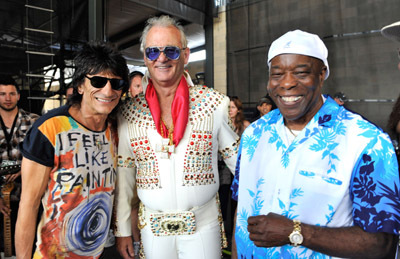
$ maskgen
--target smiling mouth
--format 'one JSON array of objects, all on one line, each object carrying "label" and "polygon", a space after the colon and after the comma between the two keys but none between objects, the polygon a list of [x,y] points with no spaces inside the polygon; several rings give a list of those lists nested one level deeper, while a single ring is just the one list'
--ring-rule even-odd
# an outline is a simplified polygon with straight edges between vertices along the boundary
[{"label": "smiling mouth", "polygon": [[167,69],[171,67],[171,65],[165,65],[163,66],[156,66],[156,68],[161,69]]},{"label": "smiling mouth", "polygon": [[292,103],[290,102],[295,102],[303,98],[303,96],[281,96],[281,99],[285,102]]},{"label": "smiling mouth", "polygon": [[96,98],[96,100],[100,101],[98,102],[106,103],[110,103],[114,101],[116,99],[112,98],[114,99],[108,99]]}]

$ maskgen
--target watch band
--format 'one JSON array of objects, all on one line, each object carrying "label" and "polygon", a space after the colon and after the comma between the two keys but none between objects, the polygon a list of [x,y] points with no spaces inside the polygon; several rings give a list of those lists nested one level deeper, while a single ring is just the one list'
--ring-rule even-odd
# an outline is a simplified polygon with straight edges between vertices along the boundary
[{"label": "watch band", "polygon": [[294,226],[294,227],[293,231],[297,231],[301,233],[301,222],[299,220],[295,219],[293,220]]},{"label": "watch band", "polygon": [[292,233],[289,236],[289,240],[292,246],[297,247],[297,246],[302,244],[303,240],[303,237],[301,233],[301,222],[298,220],[295,219],[293,220],[294,226]]}]

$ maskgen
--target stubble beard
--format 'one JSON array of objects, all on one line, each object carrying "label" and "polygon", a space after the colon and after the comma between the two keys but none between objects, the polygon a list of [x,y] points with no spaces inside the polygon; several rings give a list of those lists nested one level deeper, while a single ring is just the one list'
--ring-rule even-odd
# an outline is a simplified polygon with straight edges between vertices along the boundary
[{"label": "stubble beard", "polygon": [[17,105],[16,103],[13,107],[9,108],[5,107],[2,105],[0,105],[0,108],[5,111],[9,112],[14,110],[17,106]]}]

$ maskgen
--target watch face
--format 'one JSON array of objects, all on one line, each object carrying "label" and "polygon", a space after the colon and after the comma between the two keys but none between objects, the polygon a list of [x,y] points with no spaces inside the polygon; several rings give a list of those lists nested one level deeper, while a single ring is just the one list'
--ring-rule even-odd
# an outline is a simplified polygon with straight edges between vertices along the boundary
[{"label": "watch face", "polygon": [[302,241],[302,237],[298,234],[294,234],[292,237],[293,243],[300,243]]},{"label": "watch face", "polygon": [[300,233],[295,231],[296,232],[292,232],[290,236],[290,240],[293,245],[298,245],[302,243],[303,241],[303,237]]}]

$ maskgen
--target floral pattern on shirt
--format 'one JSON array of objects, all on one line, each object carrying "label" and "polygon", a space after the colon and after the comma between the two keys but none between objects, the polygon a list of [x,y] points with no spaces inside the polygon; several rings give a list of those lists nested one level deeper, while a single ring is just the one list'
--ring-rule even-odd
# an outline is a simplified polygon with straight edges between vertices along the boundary
[{"label": "floral pattern on shirt", "polygon": [[398,166],[395,154],[389,137],[380,129],[360,116],[337,105],[329,96],[320,110],[308,124],[290,144],[285,134],[283,118],[278,109],[271,112],[250,125],[243,134],[238,156],[235,178],[232,185],[233,196],[238,202],[236,229],[236,240],[239,258],[332,258],[301,246],[297,247],[287,246],[269,248],[257,248],[249,238],[247,228],[247,217],[275,212],[292,219],[296,218],[305,223],[328,227],[359,226],[368,232],[383,232],[398,234],[400,227],[400,208]]}]

